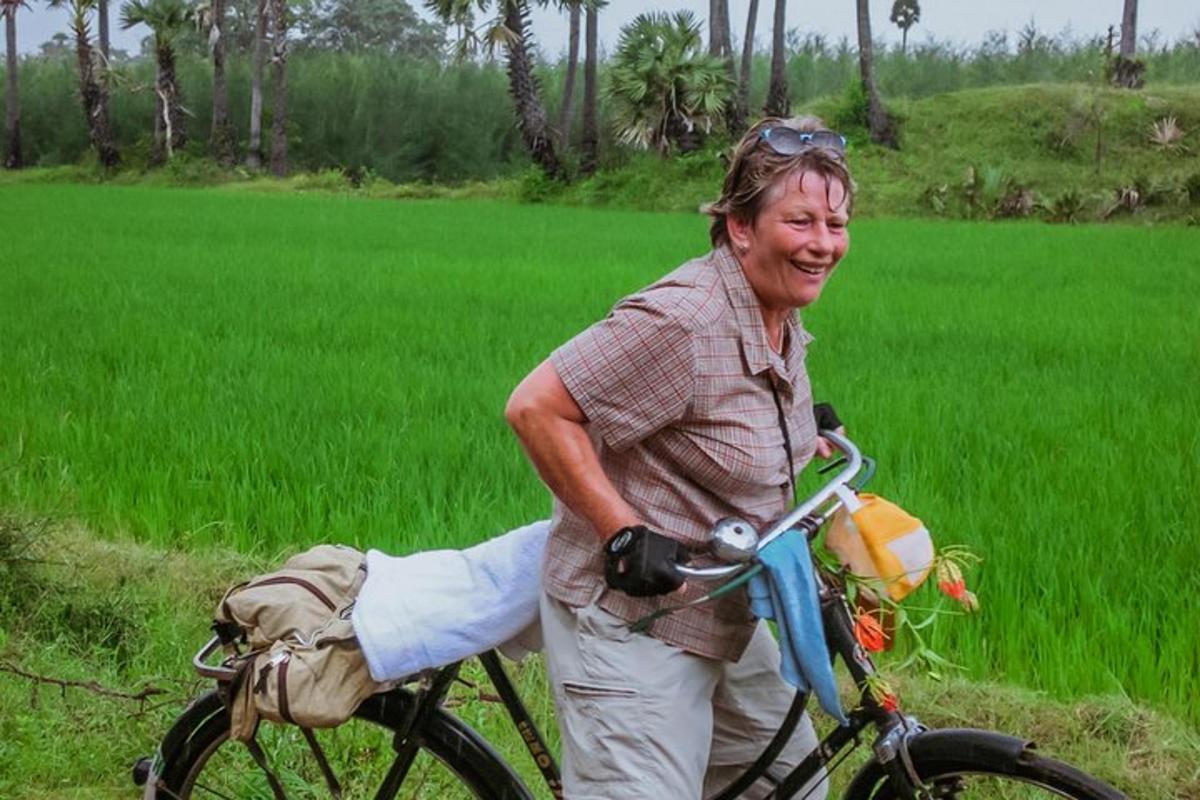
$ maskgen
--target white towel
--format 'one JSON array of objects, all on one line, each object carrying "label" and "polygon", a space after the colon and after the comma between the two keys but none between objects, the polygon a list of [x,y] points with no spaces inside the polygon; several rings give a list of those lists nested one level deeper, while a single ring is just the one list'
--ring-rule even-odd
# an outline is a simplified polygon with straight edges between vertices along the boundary
[{"label": "white towel", "polygon": [[537,624],[543,557],[549,530],[549,521],[538,521],[465,550],[428,551],[397,558],[373,549],[367,553],[367,577],[352,611],[352,622],[374,679],[380,682],[398,679],[425,669],[440,667],[516,640],[525,650],[532,649],[530,629]]}]

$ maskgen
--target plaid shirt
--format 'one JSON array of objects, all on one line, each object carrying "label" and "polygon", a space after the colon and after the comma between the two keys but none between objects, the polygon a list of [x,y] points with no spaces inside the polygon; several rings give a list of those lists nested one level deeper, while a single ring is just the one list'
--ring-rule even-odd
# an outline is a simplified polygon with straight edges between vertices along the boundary
[{"label": "plaid shirt", "polygon": [[[783,357],[771,351],[758,302],[736,259],[723,247],[680,267],[646,289],[619,302],[607,318],[594,324],[550,355],[552,365],[588,419],[587,427],[604,471],[616,489],[650,528],[696,547],[706,548],[712,523],[723,517],[740,516],[761,529],[785,512],[791,499],[791,483],[778,412],[770,384],[774,383],[787,421],[796,469],[809,463],[817,446],[811,391],[804,363],[809,336],[794,313],[788,317]],[[569,605],[583,606],[598,598],[600,607],[631,622],[661,607],[689,601],[709,591],[713,584],[691,580],[685,594],[636,599],[604,586],[601,533],[556,499],[544,572],[545,591]],[[649,632],[661,640],[705,657],[738,660],[755,627],[744,592],[735,592],[723,598],[658,619]]]}]

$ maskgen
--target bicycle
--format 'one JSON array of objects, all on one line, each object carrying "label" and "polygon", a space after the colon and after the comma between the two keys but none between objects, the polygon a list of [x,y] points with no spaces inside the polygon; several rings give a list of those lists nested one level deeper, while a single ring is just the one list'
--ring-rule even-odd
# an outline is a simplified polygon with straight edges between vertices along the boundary
[{"label": "bicycle", "polygon": [[[145,798],[241,797],[305,797],[318,790],[338,799],[345,794],[342,781],[375,766],[382,772],[374,798],[445,797],[448,785],[457,784],[481,800],[532,800],[533,794],[509,764],[477,732],[443,707],[448,691],[458,677],[461,662],[421,675],[416,681],[370,697],[357,710],[351,723],[324,733],[324,746],[311,730],[263,724],[254,740],[243,745],[229,739],[229,717],[222,695],[232,671],[205,663],[220,646],[215,637],[192,658],[196,671],[219,682],[190,705],[167,733],[153,758],[140,759],[134,769],[134,781],[145,786]],[[771,797],[791,798],[823,770],[831,772],[862,742],[864,730],[875,728],[870,759],[858,770],[842,794],[846,800],[894,800],[946,798],[1062,797],[1072,800],[1116,800],[1126,795],[1077,769],[1037,753],[1032,742],[996,732],[970,729],[929,729],[901,710],[885,708],[867,688],[876,667],[853,633],[853,616],[841,583],[818,570],[818,593],[830,654],[845,663],[858,689],[861,703],[848,714],[850,726],[834,728],[792,772],[778,780],[766,774],[801,719],[809,697],[799,692],[774,738],[747,771],[711,800],[733,800],[765,775],[776,784]],[[680,567],[689,580],[729,580],[706,597],[731,590],[747,581],[756,551],[788,531],[802,531],[810,543],[841,502],[836,491],[842,486],[861,487],[874,471],[874,464],[846,437],[821,431],[845,455],[829,467],[840,470],[835,477],[759,535],[745,522],[717,524],[713,531],[713,554],[725,563],[709,567]],[[553,796],[563,797],[558,767],[495,651],[477,656]],[[326,751],[331,748],[348,762],[337,776]],[[374,737],[345,729],[364,726],[375,731]],[[273,750],[275,763],[271,765],[261,739]]]}]

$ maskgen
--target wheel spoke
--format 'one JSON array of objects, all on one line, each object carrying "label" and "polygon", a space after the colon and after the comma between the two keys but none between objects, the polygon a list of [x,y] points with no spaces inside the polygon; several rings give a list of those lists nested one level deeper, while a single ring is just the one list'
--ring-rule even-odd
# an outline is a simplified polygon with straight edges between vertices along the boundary
[{"label": "wheel spoke", "polygon": [[237,800],[237,799],[216,790],[204,784],[197,783],[194,790],[201,790],[224,800]]},{"label": "wheel spoke", "polygon": [[402,741],[398,750],[392,745],[410,701],[401,693],[388,698],[379,697],[345,724],[306,735],[298,726],[262,723],[253,742],[259,749],[258,757],[242,743],[229,738],[229,718],[222,708],[204,717],[185,739],[186,744],[166,762],[159,796],[182,800],[259,800],[337,798],[363,800],[374,797],[410,800],[447,800],[461,798],[530,798],[518,779],[486,749],[473,744],[479,740],[467,729],[440,712],[429,717],[411,743]]}]

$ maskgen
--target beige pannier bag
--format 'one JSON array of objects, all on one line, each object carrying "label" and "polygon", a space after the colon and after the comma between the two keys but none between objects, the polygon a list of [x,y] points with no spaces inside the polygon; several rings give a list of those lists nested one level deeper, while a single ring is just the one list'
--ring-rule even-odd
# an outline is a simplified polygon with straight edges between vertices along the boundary
[{"label": "beige pannier bag", "polygon": [[232,737],[244,741],[251,739],[261,718],[308,728],[337,726],[349,718],[365,698],[388,687],[372,680],[349,618],[366,575],[364,554],[349,547],[321,545],[291,558],[281,568],[228,589],[217,609],[213,626],[229,654],[228,664],[239,673],[228,687]]}]

